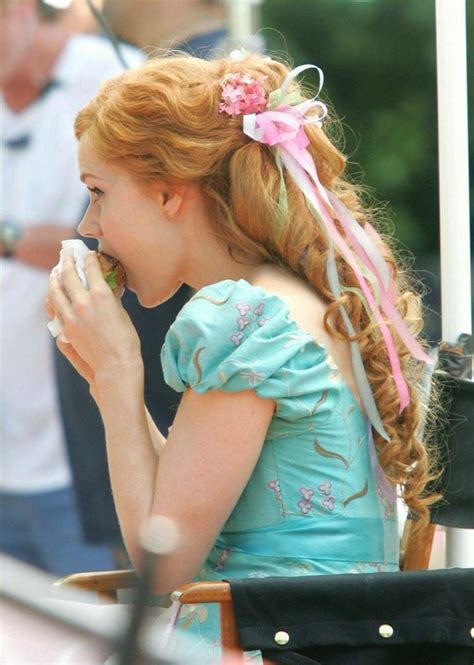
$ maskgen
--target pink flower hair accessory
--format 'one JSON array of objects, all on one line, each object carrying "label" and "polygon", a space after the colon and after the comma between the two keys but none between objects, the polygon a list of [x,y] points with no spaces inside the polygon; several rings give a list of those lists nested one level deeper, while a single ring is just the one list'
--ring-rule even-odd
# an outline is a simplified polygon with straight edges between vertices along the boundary
[{"label": "pink flower hair accessory", "polygon": [[226,113],[234,118],[239,115],[253,114],[262,112],[267,108],[268,102],[265,90],[263,86],[264,76],[255,79],[247,75],[239,73],[235,73],[227,76],[221,83],[222,93],[219,108],[219,113]]}]

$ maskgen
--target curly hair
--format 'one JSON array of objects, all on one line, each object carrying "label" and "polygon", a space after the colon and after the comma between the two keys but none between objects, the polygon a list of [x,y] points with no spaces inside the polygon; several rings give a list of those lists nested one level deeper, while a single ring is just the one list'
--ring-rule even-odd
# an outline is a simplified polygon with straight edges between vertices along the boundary
[{"label": "curly hair", "polygon": [[[207,61],[176,54],[153,59],[137,70],[128,71],[103,84],[97,96],[76,116],[75,131],[78,139],[86,133],[91,137],[96,154],[102,158],[122,165],[141,183],[161,178],[169,182],[192,181],[198,184],[205,197],[215,232],[233,252],[278,264],[305,278],[328,304],[324,324],[330,334],[345,340],[349,337],[339,309],[344,306],[353,324],[366,371],[389,441],[376,434],[375,441],[381,465],[390,481],[400,487],[411,513],[417,516],[420,527],[429,519],[428,506],[439,497],[428,492],[427,486],[435,476],[435,455],[431,453],[427,440],[421,441],[421,431],[428,409],[420,385],[424,364],[414,359],[391,328],[403,372],[410,394],[410,404],[400,414],[398,393],[394,384],[386,347],[378,326],[371,321],[359,296],[351,288],[358,286],[356,276],[341,255],[336,258],[343,295],[337,300],[329,287],[326,270],[328,247],[325,233],[309,209],[303,194],[288,174],[284,174],[288,197],[288,209],[284,220],[278,204],[281,176],[271,149],[243,135],[241,118],[218,113],[222,80],[229,74],[240,72],[263,80],[267,93],[280,88],[289,70],[287,66],[271,58],[248,54],[241,60],[226,58]],[[323,186],[336,194],[363,227],[373,215],[363,206],[359,189],[344,177],[346,159],[322,129],[314,124],[305,126],[310,150]],[[410,286],[409,275],[396,264],[389,237],[379,233],[378,241],[392,272],[398,295],[396,306],[413,334],[418,335],[422,328],[421,299]]]}]

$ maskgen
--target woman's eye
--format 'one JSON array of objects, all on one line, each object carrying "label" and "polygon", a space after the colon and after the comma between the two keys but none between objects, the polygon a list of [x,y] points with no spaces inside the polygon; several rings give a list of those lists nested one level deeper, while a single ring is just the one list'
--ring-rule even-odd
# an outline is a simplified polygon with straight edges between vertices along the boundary
[{"label": "woman's eye", "polygon": [[96,187],[88,187],[88,190],[98,197],[100,197],[103,193],[103,191]]}]

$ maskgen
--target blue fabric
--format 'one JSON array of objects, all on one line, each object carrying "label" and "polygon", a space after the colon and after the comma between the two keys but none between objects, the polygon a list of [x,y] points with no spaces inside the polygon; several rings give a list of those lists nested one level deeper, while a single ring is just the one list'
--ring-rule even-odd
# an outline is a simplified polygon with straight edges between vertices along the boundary
[{"label": "blue fabric", "polygon": [[[279,297],[271,295],[243,280],[226,280],[202,289],[186,304],[169,330],[161,354],[165,379],[172,388],[181,392],[189,387],[201,394],[213,389],[231,392],[252,389],[261,397],[274,400],[276,408],[260,457],[250,479],[197,578],[214,579],[387,571],[398,571],[398,527],[396,507],[373,475],[368,452],[368,423],[355,398],[326,349],[290,319],[287,306]],[[181,624],[213,642],[217,639],[216,618],[203,606],[182,617]]]},{"label": "blue fabric", "polygon": [[58,576],[62,576],[76,572],[114,569],[116,565],[112,551],[109,547],[102,545],[92,545],[85,542],[77,510],[73,489],[68,488],[49,492],[25,494],[0,493],[0,551]]}]

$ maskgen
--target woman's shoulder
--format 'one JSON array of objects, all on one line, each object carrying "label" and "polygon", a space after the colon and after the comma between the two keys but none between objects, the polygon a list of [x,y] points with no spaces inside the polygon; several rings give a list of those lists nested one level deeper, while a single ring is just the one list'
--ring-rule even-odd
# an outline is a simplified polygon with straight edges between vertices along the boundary
[{"label": "woman's shoulder", "polygon": [[205,318],[210,326],[224,327],[226,319],[236,315],[241,318],[240,324],[253,313],[261,316],[265,310],[267,316],[278,316],[282,322],[286,321],[312,336],[315,340],[324,344],[328,336],[323,323],[326,305],[308,282],[275,266],[263,265],[249,275],[247,279],[227,279],[205,286],[198,290],[181,311],[176,321],[178,325],[184,321]]},{"label": "woman's shoulder", "polygon": [[255,284],[243,279],[223,281],[206,286],[198,291],[182,310],[168,332],[162,351],[162,360],[167,382],[173,387],[190,385],[198,389],[225,384],[230,385],[229,375],[246,376],[251,371],[263,381],[285,363],[312,339],[306,331],[299,329],[290,317],[288,306],[282,298],[276,284],[269,293],[263,288],[270,285],[263,277],[260,285],[260,276]]},{"label": "woman's shoulder", "polygon": [[290,320],[294,321],[299,329],[307,332],[316,340],[322,343],[327,342],[327,333],[324,328],[323,322],[327,306],[321,297],[305,279],[274,266],[265,265],[253,274],[252,283],[255,288],[259,288],[269,297],[276,297],[284,303],[288,310],[288,316]]},{"label": "woman's shoulder", "polygon": [[[304,331],[310,335],[315,343],[325,349],[335,366],[341,374],[360,405],[360,398],[352,366],[351,353],[349,343],[329,333],[325,321],[328,305],[310,284],[305,280],[295,275],[270,267],[258,271],[254,276],[253,283],[268,294],[277,294],[285,303],[288,308],[288,319],[293,321],[299,330]],[[333,323],[333,316],[328,316],[329,323]]]},{"label": "woman's shoulder", "polygon": [[257,309],[257,315],[262,306],[271,306],[275,312],[276,308],[286,315],[290,313],[285,297],[285,292],[281,293],[275,280],[272,282],[260,275],[255,279],[227,279],[205,286],[198,290],[182,309],[178,318],[187,318],[195,316],[201,316],[205,311],[208,315],[215,311],[216,316],[216,323],[222,322],[226,311],[231,316],[236,312],[240,314],[253,308]]}]

